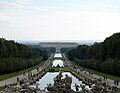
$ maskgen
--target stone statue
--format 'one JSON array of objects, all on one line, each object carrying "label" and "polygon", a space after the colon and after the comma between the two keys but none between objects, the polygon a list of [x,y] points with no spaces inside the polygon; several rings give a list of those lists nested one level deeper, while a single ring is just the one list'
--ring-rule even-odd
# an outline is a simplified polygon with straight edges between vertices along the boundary
[{"label": "stone statue", "polygon": [[62,79],[61,78],[63,77],[62,72],[61,70],[58,75],[54,78],[54,82],[61,82]]},{"label": "stone statue", "polygon": [[63,79],[62,80],[63,74],[62,76],[62,71],[60,71],[58,75],[54,78],[54,84],[52,85],[53,84],[48,84],[47,89],[50,93],[74,93],[74,92],[71,88],[72,78],[70,77],[66,74],[66,77]]},{"label": "stone statue", "polygon": [[96,80],[95,83],[95,85],[92,89],[93,92],[96,93],[103,93],[103,91],[104,87],[102,85],[100,81]]},{"label": "stone statue", "polygon": [[72,79],[73,78],[69,77],[66,73],[65,77],[66,76],[64,80],[65,80],[66,89],[71,89]]},{"label": "stone statue", "polygon": [[74,86],[77,92],[78,90],[79,92],[79,85],[75,84],[75,86]]}]

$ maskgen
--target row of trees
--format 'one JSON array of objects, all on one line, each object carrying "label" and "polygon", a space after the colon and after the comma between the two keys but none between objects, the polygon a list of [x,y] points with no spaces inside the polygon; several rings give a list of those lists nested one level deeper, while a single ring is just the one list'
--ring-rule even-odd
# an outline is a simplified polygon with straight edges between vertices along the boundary
[{"label": "row of trees", "polygon": [[38,48],[38,49],[47,51],[49,53],[55,53],[56,49],[55,47],[44,47],[44,48],[39,45],[26,45],[29,46],[31,48]]},{"label": "row of trees", "polygon": [[21,58],[13,58],[9,57],[11,58],[7,58],[0,60],[0,73],[2,74],[3,73],[7,73],[20,70],[22,69],[36,65],[42,61],[42,57],[41,57],[34,59],[29,59],[25,60]]},{"label": "row of trees", "polygon": [[69,50],[74,49],[72,48],[63,48],[65,47],[61,48],[61,53],[64,53],[66,56]]},{"label": "row of trees", "polygon": [[80,45],[76,48],[72,49],[73,50],[68,51],[68,56],[69,60],[75,60],[76,63],[83,66],[94,69],[100,71],[104,71],[102,72],[118,75],[120,75],[120,33],[116,33],[111,36],[105,39],[104,42],[99,43],[95,43],[95,44],[90,46],[86,45]]},{"label": "row of trees", "polygon": [[37,48],[31,48],[25,45],[17,43],[11,40],[10,41],[3,39],[5,38],[0,38],[0,74],[7,73],[14,71],[15,71],[29,67],[37,64],[43,60],[47,60],[48,55],[47,51],[43,50],[45,51],[43,51]]},{"label": "row of trees", "polygon": [[52,55],[51,54],[51,53],[55,53],[56,49],[55,47],[44,47],[44,48],[39,45],[26,45],[29,46],[31,48],[35,48],[39,49],[43,51],[43,60],[47,60],[48,56]]},{"label": "row of trees", "polygon": [[17,43],[11,40],[10,41],[3,39],[5,38],[0,38],[0,59],[11,57],[16,58],[20,58],[24,59],[35,58],[42,56],[42,51],[39,49],[35,48],[31,48],[25,45]]}]

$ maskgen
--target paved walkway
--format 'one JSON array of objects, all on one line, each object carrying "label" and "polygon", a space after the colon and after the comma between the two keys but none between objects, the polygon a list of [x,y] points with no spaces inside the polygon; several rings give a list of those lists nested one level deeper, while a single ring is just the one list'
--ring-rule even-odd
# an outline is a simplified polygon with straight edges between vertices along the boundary
[{"label": "paved walkway", "polygon": [[[10,84],[17,83],[17,78],[18,76],[20,81],[21,80],[25,78],[28,78],[28,73],[24,74],[26,75],[20,74],[22,75],[18,75],[14,77],[7,79],[6,79],[2,81],[0,81],[0,86],[4,86]],[[50,57],[42,67],[39,67],[39,68],[38,72],[37,69],[35,69],[31,71],[32,75],[36,74],[44,69],[49,66],[51,62],[49,60],[53,55],[52,53]]]},{"label": "paved walkway", "polygon": [[[27,73],[24,75],[22,74],[8,79],[6,79],[2,81],[0,81],[0,86],[4,86],[6,83],[6,85],[10,84],[17,83],[17,78],[18,76],[20,81],[21,80],[25,78],[28,78],[28,73]],[[35,69],[31,71],[33,75],[37,73],[38,73],[37,69]],[[43,69],[40,67],[39,70],[40,71]]]},{"label": "paved walkway", "polygon": [[[100,77],[103,81],[103,77],[101,76],[99,76],[95,74],[89,75],[89,72],[85,71],[86,70],[82,71],[79,70],[79,73],[85,76],[89,77],[93,79],[100,79]],[[69,61],[63,53],[63,57],[65,57],[66,59],[66,63],[70,68],[74,69],[75,66],[72,65],[70,61]],[[114,80],[110,79],[107,78],[107,81],[109,85],[114,86]],[[120,82],[119,85],[116,87],[120,88]],[[76,69],[75,69],[76,71],[78,70]]]},{"label": "paved walkway", "polygon": [[[87,76],[97,79],[99,79],[101,78],[103,80],[105,79],[101,76],[95,75],[97,74],[89,75],[89,72],[86,71],[86,72]],[[114,86],[114,80],[107,78],[107,81],[109,85]],[[120,84],[116,87],[120,88]],[[85,71],[83,72],[84,74],[85,72]]]},{"label": "paved walkway", "polygon": [[[1,81],[0,82],[0,86],[4,86],[5,84],[9,85],[7,84],[12,84],[17,82],[17,78],[18,76],[20,80],[26,78],[28,78],[28,73],[25,74],[27,75],[22,75],[24,74],[16,76],[9,79],[8,79]],[[102,78],[103,80],[103,77],[102,76],[94,75],[96,74],[89,75],[89,72],[85,71],[80,71],[80,73],[84,75],[93,79],[97,79]],[[49,60],[50,59],[49,57],[48,62],[47,60],[43,67],[39,67],[39,71],[40,71],[45,68],[49,66],[51,63]],[[109,85],[114,86],[114,80],[108,79],[107,80]],[[70,68],[75,69],[73,68],[74,66],[70,63],[72,62],[68,61],[66,63]],[[37,69],[35,69],[31,71],[33,73],[31,74],[35,74],[38,73]],[[119,89],[120,87],[120,83],[118,87]],[[65,58],[65,55],[64,56]],[[51,55],[51,57],[52,57],[52,56]],[[67,58],[66,57],[66,59],[67,59]],[[76,70],[77,70],[77,69],[76,68]]]}]

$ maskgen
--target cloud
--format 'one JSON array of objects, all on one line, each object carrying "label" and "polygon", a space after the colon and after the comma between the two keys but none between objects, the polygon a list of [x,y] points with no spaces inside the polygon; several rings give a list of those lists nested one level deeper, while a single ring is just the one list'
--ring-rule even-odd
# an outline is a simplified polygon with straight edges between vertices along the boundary
[{"label": "cloud", "polygon": [[90,8],[105,9],[115,9],[119,8],[115,3],[115,5],[110,3],[100,2],[92,2],[86,5]]},{"label": "cloud", "polygon": [[0,14],[0,21],[10,20],[10,17],[5,15],[1,13]]},{"label": "cloud", "polygon": [[[116,8],[110,4],[107,4],[98,2],[84,3],[85,4],[78,3],[72,2],[74,3],[69,3],[68,5],[60,7],[62,5],[56,6],[38,4],[34,4],[29,0],[17,0],[17,2],[10,2],[4,1],[6,2],[0,2],[0,8],[4,8],[0,10],[0,20],[6,20],[1,24],[2,28],[0,34],[6,36],[9,34],[9,38],[20,39],[29,39],[48,40],[79,40],[86,39],[84,40],[93,39],[102,39],[102,40],[107,36],[111,35],[115,32],[119,32],[120,30],[120,25],[119,27],[120,21],[120,14],[118,13],[112,13],[114,12],[109,13],[108,10],[110,10],[114,8],[117,12],[118,6]],[[97,10],[101,9],[105,10],[107,7],[107,12],[101,11],[90,11],[95,9]],[[7,32],[11,29],[11,32]],[[7,34],[3,32],[9,33],[6,35],[4,34]],[[10,26],[9,27],[9,28],[6,27]]]},{"label": "cloud", "polygon": [[111,12],[109,11],[115,12],[113,11],[117,12],[115,11],[119,12],[120,8],[119,4],[117,3],[114,4],[109,2],[101,2],[103,1],[99,2],[101,1],[97,2],[94,2],[90,1],[92,2],[81,3],[79,2],[75,3],[77,2],[72,2],[66,3],[66,5],[71,6],[73,8],[78,9],[83,11],[87,10],[85,11],[96,11],[94,12],[99,11],[105,12],[103,11],[107,12]]},{"label": "cloud", "polygon": [[0,6],[2,9],[2,7],[15,8],[19,8],[23,7],[23,4],[18,4],[17,2],[13,2],[3,1],[5,2],[0,2]]},{"label": "cloud", "polygon": [[0,9],[1,7],[0,12],[2,14],[8,15],[20,13],[20,10],[25,10],[22,8],[26,8],[25,7],[23,4],[19,4],[15,2],[11,2],[5,1],[4,2],[0,2]]},{"label": "cloud", "polygon": [[25,5],[30,5],[31,4],[30,0],[16,0],[17,5],[18,4]]},{"label": "cloud", "polygon": [[32,13],[36,13],[35,12],[37,13],[46,11],[50,11],[52,8],[48,6],[42,6],[36,5],[32,5],[31,0],[16,0],[15,2],[5,1],[2,2],[1,0],[0,5],[0,9],[1,7],[0,11],[2,14],[9,15],[14,15],[18,14],[23,15],[28,15]]},{"label": "cloud", "polygon": [[4,17],[4,15],[0,14],[0,19],[3,19]]},{"label": "cloud", "polygon": [[14,17],[14,18],[11,23],[11,28],[13,29],[13,33],[10,33],[15,35],[13,37],[17,39],[24,38],[29,38],[41,40],[90,40],[88,39],[92,40],[96,39],[101,40],[105,39],[105,37],[106,37],[113,34],[115,32],[116,32],[120,31],[120,26],[119,28],[120,20],[120,15],[118,14],[107,13],[83,12],[59,12],[59,11],[55,13],[50,15],[46,14],[42,15],[35,15],[35,14],[27,16],[22,17],[20,16]]},{"label": "cloud", "polygon": [[28,8],[31,8],[34,12],[34,10],[39,11],[50,11],[51,9],[51,7],[43,6],[31,6]]}]

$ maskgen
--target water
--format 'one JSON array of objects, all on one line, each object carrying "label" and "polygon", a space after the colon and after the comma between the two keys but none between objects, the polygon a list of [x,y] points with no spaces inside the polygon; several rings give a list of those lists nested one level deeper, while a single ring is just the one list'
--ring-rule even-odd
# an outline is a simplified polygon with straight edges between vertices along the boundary
[{"label": "water", "polygon": [[62,58],[62,57],[61,53],[57,53],[53,56],[55,57],[59,57]]},{"label": "water", "polygon": [[60,67],[64,67],[63,61],[61,60],[54,60],[53,63],[52,67],[56,67],[58,64]]},{"label": "water", "polygon": [[[46,89],[44,88],[48,86],[46,85],[50,83],[53,84],[54,83],[53,80],[59,73],[60,72],[47,72],[39,81],[38,83],[40,84],[39,87],[41,90]],[[62,73],[63,77],[61,78],[65,78],[65,76],[66,74],[71,77],[72,77],[72,83],[71,87],[74,91],[75,90],[75,86],[74,88],[75,84],[81,85],[79,84],[82,84],[82,81],[80,81],[69,72],[64,72]],[[86,87],[88,87],[87,85]]]}]

